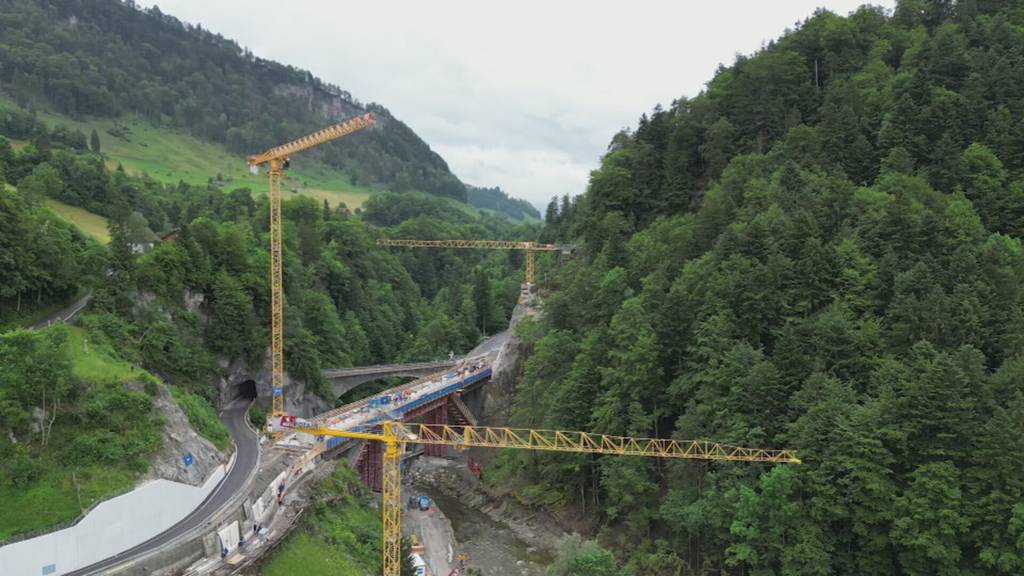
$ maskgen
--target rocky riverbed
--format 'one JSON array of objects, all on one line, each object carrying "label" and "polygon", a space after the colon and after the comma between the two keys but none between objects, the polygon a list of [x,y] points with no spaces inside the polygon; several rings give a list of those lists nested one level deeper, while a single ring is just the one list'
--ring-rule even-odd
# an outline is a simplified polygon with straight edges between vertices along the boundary
[{"label": "rocky riverbed", "polygon": [[433,504],[449,523],[454,534],[454,565],[459,566],[458,557],[464,553],[466,565],[476,568],[485,576],[544,576],[547,566],[551,561],[551,556],[545,551],[531,546],[522,540],[507,526],[493,520],[485,514],[434,487],[417,487],[421,492],[431,497]]},{"label": "rocky riverbed", "polygon": [[486,493],[475,478],[466,471],[465,463],[455,459],[423,457],[413,462],[406,476],[412,491],[405,494],[427,494],[450,524],[455,537],[454,556],[464,552],[468,557],[468,565],[479,568],[485,576],[543,576],[553,556],[555,546],[563,533],[557,526],[510,502],[498,502]]}]

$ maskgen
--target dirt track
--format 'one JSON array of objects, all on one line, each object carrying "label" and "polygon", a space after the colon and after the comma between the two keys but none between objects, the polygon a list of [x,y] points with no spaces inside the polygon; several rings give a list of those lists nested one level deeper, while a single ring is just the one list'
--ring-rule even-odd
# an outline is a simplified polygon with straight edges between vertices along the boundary
[{"label": "dirt track", "polygon": [[[437,576],[447,576],[454,567],[453,560],[455,556],[453,548],[455,541],[451,526],[448,520],[437,506],[433,505],[426,511],[406,508],[403,512],[402,524],[405,535],[415,534],[418,540],[425,548],[424,558],[428,566],[428,573]],[[410,496],[417,497],[422,493],[414,486],[403,486],[403,496],[407,501]]]}]

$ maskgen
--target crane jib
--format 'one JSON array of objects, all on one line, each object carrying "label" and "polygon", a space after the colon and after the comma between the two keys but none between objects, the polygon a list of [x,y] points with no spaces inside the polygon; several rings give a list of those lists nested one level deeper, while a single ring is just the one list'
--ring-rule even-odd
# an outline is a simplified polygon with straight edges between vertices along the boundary
[{"label": "crane jib", "polygon": [[247,157],[247,162],[251,165],[257,165],[272,161],[286,158],[292,154],[305,150],[352,133],[375,124],[375,119],[371,111],[363,115],[352,118],[304,136],[286,144],[272,148],[261,154]]}]

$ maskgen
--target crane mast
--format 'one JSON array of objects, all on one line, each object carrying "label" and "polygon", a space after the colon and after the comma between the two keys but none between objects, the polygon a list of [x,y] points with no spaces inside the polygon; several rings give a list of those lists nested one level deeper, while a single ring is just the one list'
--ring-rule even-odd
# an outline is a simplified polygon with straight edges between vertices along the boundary
[{"label": "crane mast", "polygon": [[568,431],[410,423],[387,421],[380,423],[380,431],[352,431],[332,429],[314,421],[290,420],[286,416],[281,424],[315,436],[330,436],[383,442],[385,446],[382,462],[382,512],[383,534],[382,556],[383,576],[399,576],[401,564],[401,503],[400,460],[406,443],[442,445],[459,448],[484,447],[522,449],[574,453],[611,454],[615,455],[722,461],[776,463],[801,463],[794,451],[739,447],[704,441],[629,437]]},{"label": "crane mast", "polygon": [[253,167],[268,163],[269,189],[271,279],[271,356],[272,416],[284,415],[284,360],[283,353],[284,343],[283,324],[284,310],[281,205],[281,178],[291,155],[344,136],[373,125],[375,121],[372,112],[333,125],[290,142],[270,149],[261,154],[247,157],[247,163]]}]

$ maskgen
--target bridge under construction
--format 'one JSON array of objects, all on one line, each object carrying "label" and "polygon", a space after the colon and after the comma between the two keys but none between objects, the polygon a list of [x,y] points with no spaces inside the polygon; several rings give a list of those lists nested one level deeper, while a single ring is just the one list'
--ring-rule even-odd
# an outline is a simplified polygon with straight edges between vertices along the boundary
[{"label": "bridge under construction", "polygon": [[[284,309],[281,203],[281,179],[290,155],[374,125],[372,114],[350,119],[247,159],[252,167],[269,164],[270,192],[271,381],[272,410],[266,424],[270,443],[260,451],[273,453],[274,475],[268,479],[264,465],[250,476],[245,488],[249,496],[241,504],[240,515],[221,515],[221,510],[211,511],[205,520],[202,546],[189,570],[198,574],[218,564],[244,562],[248,555],[247,543],[259,542],[267,526],[273,526],[291,489],[318,468],[325,455],[346,450],[364,481],[381,494],[383,576],[399,576],[401,561],[401,490],[399,465],[410,445],[419,444],[427,455],[444,455],[449,448],[483,447],[645,457],[769,463],[799,463],[793,451],[729,446],[709,441],[614,436],[577,431],[541,430],[478,426],[462,397],[489,382],[502,353],[493,351],[452,362],[330,371],[326,376],[337,381],[380,378],[384,376],[442,371],[306,420],[285,412]],[[526,251],[526,272],[521,304],[529,303],[535,280],[535,251],[570,252],[572,247],[512,241],[472,240],[383,240],[378,243],[385,246],[431,248],[481,248]],[[151,572],[141,559],[161,551],[162,534],[155,537],[156,544],[111,569],[110,561],[78,570],[79,575],[122,572],[126,576]],[[43,566],[42,574],[58,574],[58,569]],[[172,561],[181,564],[180,556]]]}]

